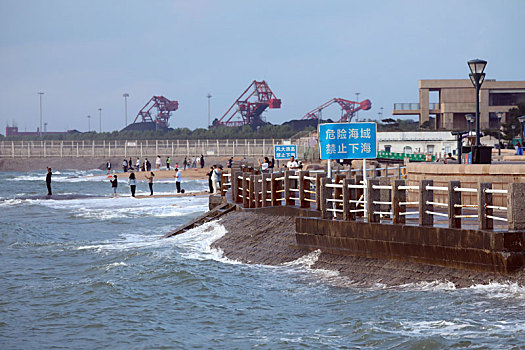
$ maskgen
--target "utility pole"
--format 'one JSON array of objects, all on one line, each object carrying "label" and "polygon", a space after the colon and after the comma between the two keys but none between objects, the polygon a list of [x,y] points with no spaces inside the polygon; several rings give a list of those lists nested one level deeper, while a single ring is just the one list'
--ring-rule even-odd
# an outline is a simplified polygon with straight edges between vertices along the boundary
[{"label": "utility pole", "polygon": [[125,100],[125,128],[128,124],[127,117],[127,99],[129,96],[129,94],[128,93],[124,93],[123,96]]},{"label": "utility pole", "polygon": [[98,109],[99,113],[99,132],[100,134],[102,129],[101,126],[102,116],[101,111],[102,113],[102,108],[100,108]]},{"label": "utility pole", "polygon": [[89,115],[87,116],[88,120],[88,132],[90,132],[90,120],[91,116]]},{"label": "utility pole", "polygon": [[207,97],[208,101],[208,129],[211,125],[210,120],[210,100],[212,96],[209,92],[206,97]]},{"label": "utility pole", "polygon": [[45,93],[43,92],[38,92],[38,93],[40,96],[40,120],[39,135],[42,136],[42,95]]}]

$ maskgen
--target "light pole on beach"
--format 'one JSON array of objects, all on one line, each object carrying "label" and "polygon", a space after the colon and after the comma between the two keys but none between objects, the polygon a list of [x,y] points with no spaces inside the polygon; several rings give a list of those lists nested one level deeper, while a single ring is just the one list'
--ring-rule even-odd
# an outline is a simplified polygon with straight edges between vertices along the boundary
[{"label": "light pole on beach", "polygon": [[129,96],[129,94],[128,93],[124,93],[123,96],[125,100],[125,128],[128,124],[127,117],[127,99]]},{"label": "light pole on beach", "polygon": [[100,108],[98,109],[99,113],[99,133],[101,133],[102,127],[101,129],[102,117],[102,108]]},{"label": "light pole on beach", "polygon": [[207,97],[208,101],[208,129],[211,126],[210,121],[210,101],[212,96],[209,92],[206,97]]},{"label": "light pole on beach", "polygon": [[40,103],[40,118],[39,135],[42,136],[42,94],[43,96],[44,92],[38,92]]},{"label": "light pole on beach", "polygon": [[88,132],[90,132],[90,120],[91,116],[89,115],[87,116],[88,120]]}]

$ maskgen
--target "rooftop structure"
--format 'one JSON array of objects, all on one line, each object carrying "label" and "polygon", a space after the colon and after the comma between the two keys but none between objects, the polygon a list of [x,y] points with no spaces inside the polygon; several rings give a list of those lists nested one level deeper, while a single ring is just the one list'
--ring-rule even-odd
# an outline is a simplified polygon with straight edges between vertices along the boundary
[{"label": "rooftop structure", "polygon": [[[428,120],[438,130],[450,130],[469,129],[465,115],[476,113],[475,94],[475,89],[470,80],[466,79],[443,79],[441,80],[419,80],[419,103],[394,103],[393,115],[418,115],[420,126]],[[498,121],[496,112],[505,112],[502,122],[506,122],[507,118],[506,112],[513,108],[519,103],[525,103],[525,81],[499,81],[486,79],[481,87],[480,94],[480,128],[498,128]],[[430,92],[438,92],[438,103],[430,103]]]}]

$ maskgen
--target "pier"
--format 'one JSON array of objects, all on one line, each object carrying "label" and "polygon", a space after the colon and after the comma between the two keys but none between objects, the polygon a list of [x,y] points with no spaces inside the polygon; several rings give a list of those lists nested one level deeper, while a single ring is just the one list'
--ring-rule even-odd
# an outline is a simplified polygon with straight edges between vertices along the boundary
[{"label": "pier", "polygon": [[328,177],[324,170],[284,171],[261,174],[250,165],[244,165],[224,175],[222,193],[227,201],[236,205],[239,210],[257,211],[277,215],[290,215],[296,217],[296,242],[298,247],[309,250],[319,249],[334,254],[402,260],[449,267],[504,273],[510,273],[525,266],[525,183],[512,183],[495,186],[488,182],[464,185],[459,181],[448,181],[447,185],[434,184],[433,180],[419,180],[417,184],[409,183],[401,165],[368,168],[365,180],[361,170],[346,169]]}]

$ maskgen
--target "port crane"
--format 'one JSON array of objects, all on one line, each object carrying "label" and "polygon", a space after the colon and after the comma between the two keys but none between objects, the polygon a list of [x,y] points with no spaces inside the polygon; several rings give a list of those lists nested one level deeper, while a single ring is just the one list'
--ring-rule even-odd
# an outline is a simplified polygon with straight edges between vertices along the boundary
[{"label": "port crane", "polygon": [[352,101],[340,98],[334,98],[309,112],[301,118],[302,120],[309,119],[320,119],[320,112],[324,109],[335,103],[337,103],[341,108],[341,116],[338,122],[351,122],[357,111],[362,110],[367,110],[371,109],[371,101],[367,99],[359,102]]},{"label": "port crane", "polygon": [[231,106],[220,119],[215,119],[212,124],[216,127],[220,125],[233,127],[237,126],[250,125],[254,126],[261,125],[265,123],[261,116],[264,111],[268,108],[273,109],[279,109],[281,106],[281,99],[278,99],[265,81],[254,81],[250,85]]},{"label": "port crane", "polygon": [[158,126],[165,127],[169,127],[169,120],[171,113],[177,110],[179,105],[178,101],[172,101],[163,96],[153,96],[148,102],[138,113],[136,117],[133,122],[134,124],[138,120],[142,122],[155,122]]}]

